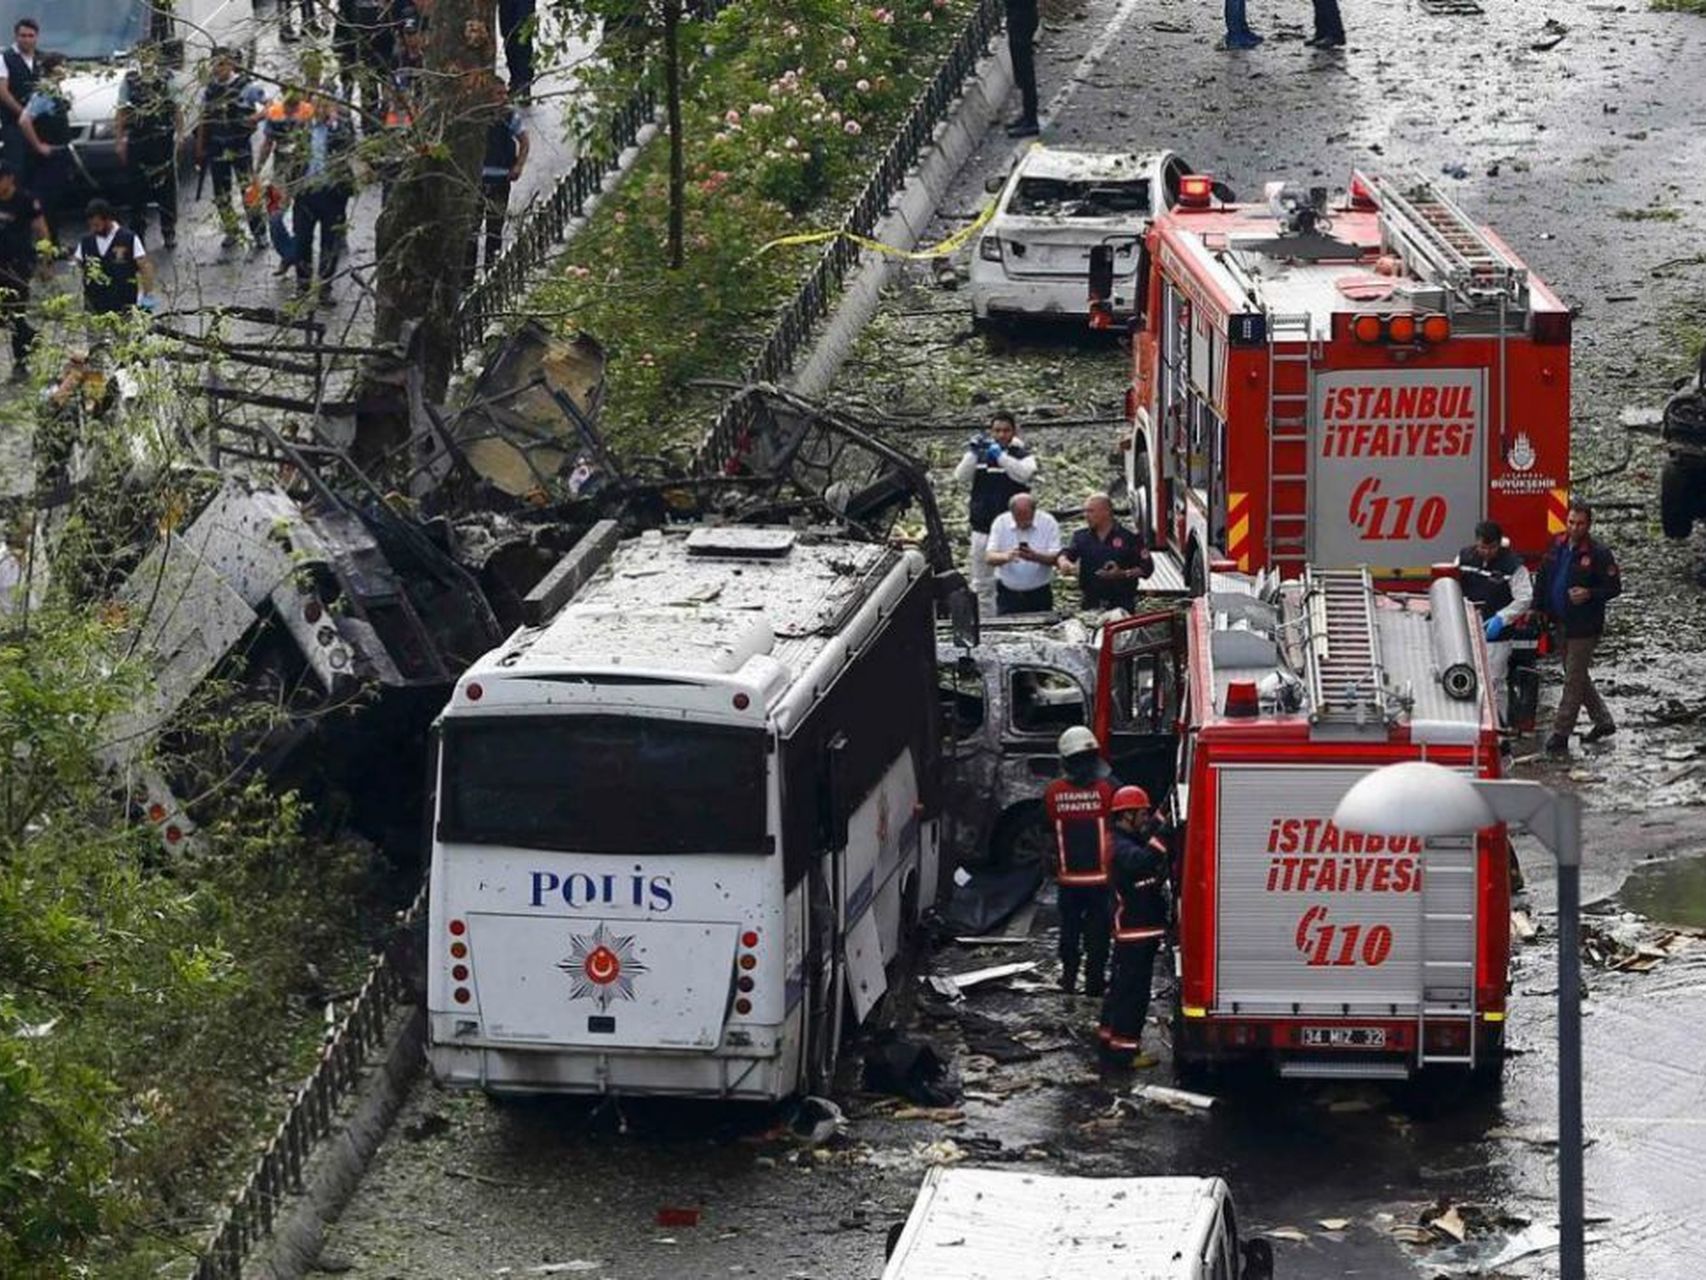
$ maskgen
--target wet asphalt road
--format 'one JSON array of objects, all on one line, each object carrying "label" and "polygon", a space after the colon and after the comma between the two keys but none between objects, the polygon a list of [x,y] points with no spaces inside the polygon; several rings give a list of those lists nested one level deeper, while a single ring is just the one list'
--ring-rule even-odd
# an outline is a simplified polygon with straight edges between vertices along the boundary
[{"label": "wet asphalt road", "polygon": [[[961,1125],[894,1119],[855,1097],[847,1140],[814,1152],[771,1134],[774,1115],[704,1107],[591,1108],[578,1102],[506,1107],[420,1085],[328,1247],[327,1258],[360,1277],[523,1275],[549,1264],[586,1261],[588,1274],[633,1279],[676,1276],[875,1277],[888,1224],[904,1215],[923,1168],[952,1142],[976,1160],[1019,1159],[1070,1172],[1223,1174],[1233,1183],[1247,1229],[1295,1228],[1307,1238],[1275,1243],[1282,1278],[1430,1275],[1491,1257],[1509,1230],[1553,1218],[1556,1131],[1551,879],[1538,850],[1525,850],[1536,939],[1516,953],[1505,1087],[1491,1100],[1358,1086],[1229,1085],[1212,1114],[1108,1113],[1129,1079],[1098,1074],[1085,1036],[1094,1011],[1050,992],[980,991],[967,1007],[1040,1039],[1040,1061],[977,1071]],[[1706,58],[1706,21],[1593,4],[1562,12],[1524,0],[1479,16],[1436,16],[1414,3],[1345,6],[1352,46],[1341,56],[1303,49],[1307,9],[1254,7],[1251,23],[1271,40],[1252,54],[1215,53],[1219,7],[1173,0],[1046,5],[1041,74],[1047,99],[1118,16],[1124,20],[1044,135],[1048,143],[1173,147],[1244,192],[1270,177],[1342,183],[1353,164],[1468,173],[1447,183],[1583,313],[1575,333],[1576,483],[1604,501],[1651,502],[1658,452],[1618,426],[1624,406],[1657,404],[1674,369],[1671,318],[1698,296],[1706,266],[1674,263],[1696,252],[1706,215],[1706,135],[1696,81]],[[1606,1241],[1589,1249],[1589,1274],[1609,1280],[1682,1280],[1706,1269],[1706,943],[1695,942],[1641,973],[1586,967],[1587,1205]],[[1649,944],[1666,936],[1655,924],[1616,919],[1625,876],[1648,861],[1706,853],[1701,777],[1685,753],[1706,749],[1698,723],[1657,724],[1667,699],[1699,702],[1706,610],[1690,579],[1690,554],[1658,539],[1655,511],[1611,512],[1599,530],[1619,549],[1628,582],[1607,646],[1608,696],[1625,732],[1567,766],[1519,770],[1582,791],[1588,807],[1586,889],[1598,918]],[[1118,405],[1124,368],[1119,356],[1022,343],[970,362],[1002,393],[1091,413]],[[963,356],[963,301],[918,273],[891,300],[877,331],[945,332]],[[1398,1243],[1389,1231],[1441,1199],[1482,1209],[1462,1258]],[[836,391],[901,404],[929,375],[853,363]],[[941,207],[950,215],[975,209],[1013,148],[992,135]],[[1038,429],[1032,444],[1079,467],[1092,466],[1099,451]],[[919,1012],[917,1028],[950,1050],[962,1044],[961,1019]],[[948,973],[992,964],[992,949],[949,949],[933,962]],[[1050,961],[1046,908],[1028,946],[994,953]],[[953,386],[937,412],[975,414],[974,386]],[[1673,888],[1640,903],[1660,918],[1689,910]],[[696,1227],[658,1227],[662,1207],[699,1208]],[[1551,51],[1531,50],[1549,16],[1571,28]],[[1544,1255],[1503,1269],[1506,1275],[1552,1275],[1556,1263]],[[1676,211],[1675,220],[1617,217],[1653,205]],[[1345,1232],[1323,1232],[1321,1218],[1350,1218]]]}]

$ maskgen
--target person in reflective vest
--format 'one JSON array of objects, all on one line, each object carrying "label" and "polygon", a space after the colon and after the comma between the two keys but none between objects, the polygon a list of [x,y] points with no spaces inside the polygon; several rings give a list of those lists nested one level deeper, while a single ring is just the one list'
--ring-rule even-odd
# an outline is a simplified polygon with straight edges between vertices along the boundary
[{"label": "person in reflective vest", "polygon": [[1116,789],[1092,731],[1076,725],[1061,734],[1057,745],[1064,776],[1047,784],[1043,798],[1046,817],[1055,838],[1059,915],[1060,988],[1069,994],[1076,990],[1081,958],[1087,961],[1084,991],[1094,998],[1104,994],[1110,928],[1109,865],[1112,849],[1110,806]]},{"label": "person in reflective vest", "polygon": [[1480,521],[1475,527],[1475,542],[1461,550],[1458,557],[1459,578],[1464,596],[1475,605],[1483,624],[1494,691],[1494,705],[1502,718],[1506,707],[1507,679],[1516,627],[1531,610],[1534,595],[1531,575],[1521,559],[1506,545],[1501,527],[1494,521]]},{"label": "person in reflective vest", "polygon": [[1120,787],[1111,801],[1113,840],[1110,873],[1113,891],[1113,965],[1110,986],[1102,1007],[1098,1033],[1103,1059],[1142,1068],[1154,1066],[1157,1060],[1141,1052],[1142,1031],[1148,1014],[1154,961],[1165,935],[1167,912],[1165,890],[1170,856],[1146,791],[1139,786]]},{"label": "person in reflective vest", "polygon": [[112,204],[97,197],[86,206],[88,233],[79,240],[71,254],[83,277],[84,311],[89,316],[125,314],[139,306],[144,291],[152,287],[152,270],[142,238],[120,224]]}]

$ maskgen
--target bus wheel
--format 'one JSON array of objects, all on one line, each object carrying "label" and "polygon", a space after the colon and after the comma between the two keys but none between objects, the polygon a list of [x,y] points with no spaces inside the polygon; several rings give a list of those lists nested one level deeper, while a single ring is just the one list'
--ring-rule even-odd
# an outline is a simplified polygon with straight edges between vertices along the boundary
[{"label": "bus wheel", "polygon": [[1010,807],[999,818],[990,838],[990,863],[997,868],[1013,868],[1035,863],[1045,865],[1053,855],[1053,842],[1040,801],[1028,801]]}]

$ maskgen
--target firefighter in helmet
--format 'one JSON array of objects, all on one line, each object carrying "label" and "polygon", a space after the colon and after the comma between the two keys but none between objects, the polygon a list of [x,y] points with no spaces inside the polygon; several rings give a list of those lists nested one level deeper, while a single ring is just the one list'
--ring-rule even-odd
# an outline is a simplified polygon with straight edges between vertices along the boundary
[{"label": "firefighter in helmet", "polygon": [[1150,1002],[1153,964],[1165,935],[1167,912],[1165,889],[1170,858],[1160,821],[1154,816],[1148,792],[1137,786],[1123,786],[1115,793],[1110,804],[1113,840],[1110,871],[1113,893],[1113,962],[1110,986],[1102,1006],[1098,1035],[1103,1060],[1144,1068],[1154,1066],[1156,1059],[1142,1053],[1141,1040]]},{"label": "firefighter in helmet", "polygon": [[1075,992],[1081,957],[1087,961],[1084,990],[1092,998],[1104,994],[1110,928],[1109,865],[1112,849],[1110,806],[1117,784],[1110,778],[1095,735],[1086,727],[1074,726],[1063,732],[1057,742],[1063,776],[1047,784],[1043,799],[1046,816],[1055,837],[1059,914],[1060,988],[1067,993]]}]

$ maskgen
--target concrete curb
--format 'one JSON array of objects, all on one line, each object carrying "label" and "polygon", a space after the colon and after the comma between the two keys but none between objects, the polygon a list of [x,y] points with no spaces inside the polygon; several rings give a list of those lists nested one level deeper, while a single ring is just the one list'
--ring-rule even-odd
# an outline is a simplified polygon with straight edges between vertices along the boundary
[{"label": "concrete curb", "polygon": [[389,1130],[423,1064],[425,1023],[424,1006],[408,1006],[387,1046],[385,1056],[358,1087],[351,1110],[333,1121],[334,1130],[315,1150],[305,1177],[303,1193],[281,1209],[269,1242],[242,1269],[251,1280],[301,1280],[315,1268],[324,1247],[327,1229],[341,1214],[354,1195]]},{"label": "concrete curb", "polygon": [[[911,249],[917,245],[944,195],[999,115],[1014,85],[1009,53],[1003,41],[994,54],[980,61],[975,77],[966,85],[952,116],[937,128],[933,145],[900,193],[892,212],[877,225],[872,238],[896,247]],[[819,397],[829,388],[861,333],[876,315],[883,290],[897,273],[901,259],[867,250],[797,371],[787,381],[791,389],[804,396]]]}]

